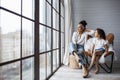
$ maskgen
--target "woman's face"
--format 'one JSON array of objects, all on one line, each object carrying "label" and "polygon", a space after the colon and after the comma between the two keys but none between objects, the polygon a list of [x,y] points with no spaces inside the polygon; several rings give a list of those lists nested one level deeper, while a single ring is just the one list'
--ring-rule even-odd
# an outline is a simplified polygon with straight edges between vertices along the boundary
[{"label": "woman's face", "polygon": [[78,30],[79,32],[83,32],[85,28],[82,24],[78,24]]}]

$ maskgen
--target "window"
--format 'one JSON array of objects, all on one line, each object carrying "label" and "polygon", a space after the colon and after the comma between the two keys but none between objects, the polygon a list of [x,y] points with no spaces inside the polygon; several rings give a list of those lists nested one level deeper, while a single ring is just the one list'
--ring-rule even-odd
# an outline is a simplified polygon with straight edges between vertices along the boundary
[{"label": "window", "polygon": [[20,17],[15,15],[3,10],[0,10],[0,15],[1,13],[0,18],[1,23],[0,26],[1,26],[0,29],[0,35],[1,39],[0,37],[1,46],[0,44],[1,50],[1,58],[0,62],[4,62],[12,60],[19,58],[20,58],[20,24],[21,26],[20,19],[21,21]]},{"label": "window", "polygon": [[[64,10],[64,6],[63,5],[59,5],[60,1],[58,0],[0,0],[0,80],[35,80],[37,76],[37,75],[34,74],[38,71],[39,71],[39,80],[42,80],[49,79],[51,75],[55,72],[60,65],[61,62],[60,59],[61,57],[61,60],[64,52],[64,14],[63,16]],[[35,35],[39,35],[39,37],[36,37],[40,40],[38,42],[39,46],[40,47],[36,48],[35,43],[36,39]],[[38,27],[39,33],[35,32],[36,26],[35,27],[37,20],[39,23]],[[35,52],[36,50],[40,51],[38,53],[39,57],[37,57]],[[37,12],[40,12],[39,13],[39,19],[36,19],[35,16],[36,15],[38,16]],[[37,6],[35,2],[35,1],[39,1],[39,5]],[[39,8],[40,9],[36,12],[35,7]],[[38,67],[39,65],[39,70],[37,67],[37,71],[35,70],[37,65]],[[38,61],[35,62],[36,58]]]},{"label": "window", "polygon": [[34,0],[14,0],[0,0],[0,20],[0,80],[29,80],[27,79],[32,80],[34,79],[34,56],[33,58],[34,52]]}]

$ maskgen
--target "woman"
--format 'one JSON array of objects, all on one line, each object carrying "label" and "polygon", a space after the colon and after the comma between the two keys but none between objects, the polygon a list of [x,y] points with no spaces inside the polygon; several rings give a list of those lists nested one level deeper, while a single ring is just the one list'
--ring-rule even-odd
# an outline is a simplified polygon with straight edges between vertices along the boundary
[{"label": "woman", "polygon": [[84,20],[83,20],[79,22],[77,31],[73,33],[71,47],[71,52],[74,56],[75,55],[76,58],[80,65],[81,63],[82,67],[82,68],[84,72],[83,76],[85,79],[88,75],[88,72],[85,66],[86,63],[85,62],[83,57],[84,45],[87,39],[88,34],[89,35],[91,35],[95,32],[93,30],[87,29],[86,28],[87,22]]}]

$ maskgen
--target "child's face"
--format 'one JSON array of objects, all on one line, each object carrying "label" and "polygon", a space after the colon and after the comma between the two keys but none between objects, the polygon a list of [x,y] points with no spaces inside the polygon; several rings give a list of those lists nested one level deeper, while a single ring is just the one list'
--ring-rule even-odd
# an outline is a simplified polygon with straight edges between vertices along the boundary
[{"label": "child's face", "polygon": [[97,29],[95,32],[95,37],[99,37],[100,35],[99,36]]},{"label": "child's face", "polygon": [[78,25],[78,30],[79,32],[83,32],[85,28],[83,28],[85,27],[81,24]]}]

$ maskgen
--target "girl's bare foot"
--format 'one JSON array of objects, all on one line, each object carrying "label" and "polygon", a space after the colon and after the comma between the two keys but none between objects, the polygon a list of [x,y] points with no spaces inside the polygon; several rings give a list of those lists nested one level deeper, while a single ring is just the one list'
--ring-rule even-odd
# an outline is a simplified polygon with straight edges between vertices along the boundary
[{"label": "girl's bare foot", "polygon": [[96,74],[100,73],[99,72],[99,69],[97,69],[93,72]]}]

